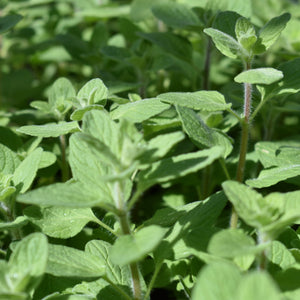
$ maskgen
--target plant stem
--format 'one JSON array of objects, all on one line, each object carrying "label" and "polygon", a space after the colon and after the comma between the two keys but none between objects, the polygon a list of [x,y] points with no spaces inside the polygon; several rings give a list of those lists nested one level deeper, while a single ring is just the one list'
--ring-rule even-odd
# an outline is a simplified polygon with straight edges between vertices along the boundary
[{"label": "plant stem", "polygon": [[96,223],[111,233],[117,237],[118,235],[113,229],[97,218],[95,218],[94,221]]},{"label": "plant stem", "polygon": [[60,140],[61,154],[62,166],[61,164],[62,177],[62,181],[65,182],[69,179],[69,168],[68,164],[66,160],[66,139],[65,135],[60,135],[59,140]]},{"label": "plant stem", "polygon": [[148,286],[146,293],[144,297],[145,300],[149,297],[154,284],[161,268],[163,264],[163,261],[160,262],[156,264],[154,272]]},{"label": "plant stem", "polygon": [[[129,215],[124,199],[123,190],[120,182],[116,182],[115,185],[115,203],[119,212],[118,216],[119,218],[120,225],[123,235],[132,235],[132,233],[130,228]],[[128,266],[130,267],[132,283],[133,294],[134,300],[141,300],[142,298],[142,294],[140,277],[139,273],[138,264],[136,263],[132,263]]]},{"label": "plant stem", "polygon": [[210,66],[211,49],[212,43],[211,38],[208,38],[207,44],[206,47],[205,60],[204,64],[203,77],[203,90],[208,90],[209,88],[209,84]]},{"label": "plant stem", "polygon": [[108,278],[105,276],[103,276],[103,279],[106,281],[117,291],[124,297],[128,300],[132,300],[132,298],[122,289]]},{"label": "plant stem", "polygon": [[[241,123],[242,129],[241,143],[240,148],[239,159],[237,168],[236,179],[239,182],[243,182],[246,160],[246,156],[248,148],[249,132],[249,128],[251,112],[252,85],[249,83],[244,83],[244,117]],[[230,228],[237,228],[238,220],[238,216],[233,206],[230,222]],[[246,62],[245,70],[251,69],[251,62]]]},{"label": "plant stem", "polygon": [[[257,268],[259,270],[265,270],[267,267],[268,259],[267,261],[266,250],[265,248],[260,255],[259,258]],[[270,242],[270,240],[264,232],[258,231],[257,237],[257,241],[258,245],[264,244],[268,242]]]}]

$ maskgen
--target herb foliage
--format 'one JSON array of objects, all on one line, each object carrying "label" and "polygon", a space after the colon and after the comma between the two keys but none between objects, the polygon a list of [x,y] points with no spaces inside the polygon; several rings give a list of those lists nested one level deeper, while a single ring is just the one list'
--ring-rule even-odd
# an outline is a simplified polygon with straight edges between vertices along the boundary
[{"label": "herb foliage", "polygon": [[218,300],[256,299],[291,300],[300,299],[299,269],[300,265],[300,184],[299,93],[300,89],[299,28],[300,5],[298,1],[193,0],[163,1],[149,0],[115,1],[39,0],[5,1],[1,2],[0,31],[1,88],[0,135],[0,299],[26,300],[67,299],[147,300],[162,296],[167,299]]}]

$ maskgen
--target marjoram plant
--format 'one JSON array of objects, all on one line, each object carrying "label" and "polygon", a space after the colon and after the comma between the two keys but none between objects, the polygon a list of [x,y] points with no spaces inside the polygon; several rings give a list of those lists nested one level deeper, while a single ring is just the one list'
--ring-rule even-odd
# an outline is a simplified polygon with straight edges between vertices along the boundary
[{"label": "marjoram plant", "polygon": [[[190,92],[165,92],[149,98],[133,93],[127,98],[116,95],[100,78],[90,79],[80,88],[65,77],[59,77],[46,92],[49,101],[32,101],[30,105],[36,115],[47,121],[18,127],[13,133],[13,138],[27,140],[15,150],[4,144],[0,143],[0,229],[3,235],[0,265],[0,300],[41,299],[45,300],[60,299],[142,300],[155,299],[155,290],[164,289],[171,293],[170,299],[214,300],[284,300],[299,299],[300,242],[297,227],[300,223],[300,198],[299,181],[293,191],[281,192],[269,189],[278,183],[300,178],[299,137],[291,141],[260,141],[249,151],[249,136],[258,114],[276,101],[300,91],[300,58],[295,58],[279,65],[277,69],[269,67],[255,68],[258,57],[262,57],[277,40],[289,21],[291,14],[285,13],[272,19],[260,28],[236,12],[228,11],[217,13],[211,8],[208,28],[203,29],[206,36],[199,31],[204,27],[199,18],[202,10],[194,10],[183,4],[166,2],[153,7],[153,15],[166,26],[188,30],[211,40],[218,50],[230,60],[236,60],[243,65],[243,71],[234,77],[235,83],[244,85],[243,110],[232,108],[233,104],[220,91],[208,90],[209,71],[204,72],[204,90]],[[6,30],[14,26],[20,17],[1,17]],[[158,41],[163,32],[138,34],[149,41]],[[152,216],[146,218],[139,214],[143,206],[156,208]],[[237,123],[241,126],[237,136],[228,136]],[[170,204],[160,208],[157,204],[160,200]],[[171,41],[180,40],[177,36],[168,33]],[[223,120],[214,124],[213,117]],[[53,171],[60,175],[46,176]],[[207,57],[205,70],[210,65]],[[193,191],[185,193],[186,186]],[[254,94],[259,100],[253,103]],[[240,135],[240,142],[233,140]],[[192,199],[185,202],[186,195]],[[261,193],[254,189],[263,189]]]}]

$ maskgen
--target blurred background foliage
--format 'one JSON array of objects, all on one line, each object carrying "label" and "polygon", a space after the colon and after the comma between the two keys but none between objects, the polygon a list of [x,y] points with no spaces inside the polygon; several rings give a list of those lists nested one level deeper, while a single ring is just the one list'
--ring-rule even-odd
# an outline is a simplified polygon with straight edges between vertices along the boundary
[{"label": "blurred background foliage", "polygon": [[[274,47],[254,65],[277,67],[280,62],[299,56],[300,46],[300,7],[298,1],[284,0],[242,0],[217,1],[211,0],[172,0],[193,12],[193,18],[184,15],[183,9],[179,14],[176,10],[163,14],[155,7],[171,0],[136,0],[132,1],[102,0],[1,0],[1,15],[18,14],[24,18],[10,31],[1,37],[0,68],[1,83],[0,100],[2,109],[26,108],[32,100],[45,98],[45,92],[57,77],[66,76],[78,87],[91,78],[100,77],[110,89],[110,94],[126,96],[128,92],[139,93],[143,98],[154,96],[165,91],[194,91],[204,89],[221,89],[231,103],[240,102],[241,87],[233,82],[233,76],[243,69],[239,62],[225,57],[209,45],[208,38],[203,32],[203,28],[211,26],[220,10],[230,10],[250,18],[253,23],[260,27],[273,17],[285,12],[292,13],[292,19]],[[211,71],[209,83],[203,80],[207,50],[211,54]]]}]

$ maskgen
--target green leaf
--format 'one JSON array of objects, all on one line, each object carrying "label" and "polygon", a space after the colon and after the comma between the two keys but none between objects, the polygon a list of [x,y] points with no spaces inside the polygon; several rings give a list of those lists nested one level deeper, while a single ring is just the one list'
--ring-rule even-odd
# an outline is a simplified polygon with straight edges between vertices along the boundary
[{"label": "green leaf", "polygon": [[[105,201],[112,202],[113,188],[110,183],[106,182],[103,180],[105,176],[113,174],[112,163],[116,161],[116,159],[113,154],[108,150],[116,150],[107,146],[99,141],[99,144],[113,156],[113,162],[104,162],[105,156],[96,148],[91,149],[90,145],[79,138],[80,137],[76,134],[70,137],[70,156],[69,160],[73,175],[74,179],[78,180],[83,183],[88,187],[93,189],[97,193],[101,194]],[[103,131],[99,131],[99,139],[104,136],[110,132],[108,127],[103,127]],[[114,136],[111,134],[111,140],[114,141]],[[91,131],[93,128],[91,126]],[[100,161],[99,156],[101,159]]]},{"label": "green leaf", "polygon": [[77,98],[78,98],[83,107],[88,105],[92,105],[97,103],[100,104],[105,105],[108,95],[108,90],[101,79],[97,78],[98,79],[93,79],[89,81],[81,88],[77,94]]},{"label": "green leaf", "polygon": [[182,132],[176,131],[178,132],[175,132],[164,134],[157,135],[157,136],[149,140],[148,145],[149,150],[145,152],[145,162],[149,161],[149,156],[150,154],[151,161],[156,160],[165,156],[170,150],[172,148],[179,142],[183,140],[185,136]]},{"label": "green leaf", "polygon": [[285,94],[292,94],[298,92],[300,89],[300,58],[297,58],[283,63],[278,66],[278,69],[282,71],[284,76],[282,80],[278,83],[275,83],[269,87],[266,87],[266,92],[267,94],[271,94],[275,96],[277,96]]},{"label": "green leaf", "polygon": [[169,103],[174,105],[178,105],[194,109],[194,110],[213,111],[220,111],[228,109],[231,107],[231,103],[227,104],[223,95],[216,91],[200,91],[192,93],[188,92],[183,93],[179,92],[171,92],[159,95],[156,97],[164,102]]},{"label": "green leaf", "polygon": [[257,228],[261,228],[270,224],[274,223],[281,215],[282,212],[279,207],[275,205],[278,203],[274,203],[274,206],[265,199],[258,193],[245,185],[235,181],[225,181],[222,185],[226,195],[233,204],[236,211],[241,218],[247,223],[252,226]]},{"label": "green leaf", "polygon": [[101,258],[89,253],[69,247],[60,245],[55,245],[49,244],[49,254],[47,266],[46,273],[56,276],[85,277],[83,278],[95,277],[99,277],[105,274],[105,270],[106,268]]},{"label": "green leaf", "polygon": [[[274,44],[280,35],[280,34],[286,26],[287,22],[290,20],[291,16],[289,13],[285,13],[281,15],[270,20],[259,32],[259,36],[258,43],[264,46],[264,51],[262,51],[263,52],[269,48],[272,44]],[[257,54],[261,52],[261,51],[258,51]]]},{"label": "green leaf", "polygon": [[238,42],[234,38],[227,34],[219,30],[212,28],[206,28],[203,32],[210,36],[218,49],[222,54],[228,57],[233,58],[237,58],[241,56],[247,55],[247,53],[245,53],[245,51]]},{"label": "green leaf", "polygon": [[91,221],[95,221],[96,218],[90,208],[78,208],[76,209],[64,207],[42,207],[30,206],[32,207],[27,207],[24,211],[25,216],[27,217],[29,221],[35,225],[40,228],[43,233],[51,237],[59,238],[64,239],[72,237],[79,233],[87,223]]},{"label": "green leaf", "polygon": [[246,180],[246,184],[252,187],[259,188],[269,187],[287,179],[295,177],[300,175],[300,164],[294,164],[292,165],[282,166],[269,169],[262,170],[257,178],[253,179],[250,179]]},{"label": "green leaf", "polygon": [[145,99],[121,105],[110,113],[110,115],[113,120],[117,119],[124,118],[134,123],[140,123],[168,109],[170,105],[163,103],[157,98],[151,98],[149,99]]},{"label": "green leaf", "polygon": [[113,263],[117,265],[123,266],[141,260],[148,254],[152,252],[159,244],[162,240],[165,234],[168,229],[160,227],[155,225],[151,225],[143,228],[133,235],[125,235],[118,238],[115,243],[110,250],[110,258]]},{"label": "green leaf", "polygon": [[259,142],[255,144],[255,151],[258,156],[260,161],[264,167],[264,168],[268,168],[276,166],[284,166],[296,164],[300,164],[300,143],[294,140],[283,140],[285,141],[271,142]]},{"label": "green leaf", "polygon": [[76,96],[76,93],[74,87],[73,87],[71,82],[66,78],[61,78],[57,79],[51,87],[49,93],[49,104],[52,109],[57,110],[59,111],[57,112],[63,113],[66,109],[70,108],[70,104],[67,102]]},{"label": "green leaf", "polygon": [[78,182],[68,182],[66,183],[57,183],[35,189],[17,197],[17,201],[19,202],[44,206],[54,206],[76,208],[82,208],[95,206],[99,206],[107,208],[110,208],[112,200],[105,193],[101,193],[101,190],[94,190],[83,184]]},{"label": "green leaf", "polygon": [[192,292],[192,300],[232,300],[236,290],[242,280],[240,272],[236,266],[232,264],[223,262],[219,262],[217,263],[213,263],[206,266],[202,269],[197,278],[195,286]]},{"label": "green leaf", "polygon": [[256,254],[263,249],[256,247],[255,242],[250,236],[246,235],[243,231],[236,229],[225,229],[213,235],[213,236],[210,240],[208,247],[208,252],[214,255],[226,258],[233,258],[246,255],[252,254]]},{"label": "green leaf", "polygon": [[245,71],[236,76],[234,79],[236,82],[240,83],[263,84],[263,85],[268,84],[266,85],[271,84],[283,78],[283,73],[280,71],[273,68],[256,68],[258,69],[253,69]]},{"label": "green leaf", "polygon": [[45,113],[49,113],[51,109],[51,107],[48,102],[42,101],[32,101],[30,104],[30,106],[40,111]]},{"label": "green leaf", "polygon": [[177,106],[176,109],[178,113],[181,120],[182,124],[184,130],[193,142],[200,148],[207,147],[205,148],[210,148],[215,146],[219,146],[224,148],[222,157],[227,157],[231,152],[233,148],[231,143],[228,137],[223,133],[215,130],[207,126],[202,120],[199,115],[198,115],[192,110],[188,108]]},{"label": "green leaf", "polygon": [[100,19],[105,18],[105,19],[110,18],[117,18],[128,15],[130,11],[130,5],[117,5],[113,6],[109,6],[99,7],[97,6],[92,9],[86,9],[81,11],[76,12],[76,15],[83,17]]},{"label": "green leaf", "polygon": [[296,261],[292,254],[281,242],[277,241],[272,241],[271,248],[266,251],[266,255],[269,260],[274,264],[278,265],[280,268],[285,269],[292,267],[296,262]]},{"label": "green leaf", "polygon": [[37,148],[26,157],[20,164],[15,171],[13,177],[12,181],[19,191],[21,193],[23,193],[27,191],[30,187],[35,177],[38,170],[39,166],[42,156],[42,152],[43,152],[42,148]]},{"label": "green leaf", "polygon": [[103,110],[103,106],[102,105],[94,104],[95,105],[90,105],[86,106],[83,108],[79,108],[74,111],[70,116],[71,120],[76,121],[81,121],[85,113],[92,110]]},{"label": "green leaf", "polygon": [[248,51],[250,51],[257,40],[255,29],[251,22],[247,19],[243,17],[242,17],[237,20],[237,21],[235,25],[235,32],[238,42]]},{"label": "green leaf", "polygon": [[197,15],[189,8],[185,4],[167,2],[165,3],[161,3],[153,6],[152,11],[155,17],[161,20],[168,26],[176,28],[195,27],[200,27],[201,23]]},{"label": "green leaf", "polygon": [[64,135],[69,133],[78,131],[80,130],[77,121],[69,122],[61,121],[63,122],[55,123],[51,123],[43,125],[33,125],[23,126],[17,129],[17,131],[28,135],[40,137],[57,137],[61,135]]},{"label": "green leaf", "polygon": [[192,53],[193,51],[191,43],[185,38],[183,38],[183,37],[170,32],[154,32],[150,33],[139,33],[138,35],[147,40],[158,46],[164,51],[174,56],[179,59],[187,62],[191,62],[192,58]]},{"label": "green leaf", "polygon": [[209,149],[196,152],[192,153],[184,154],[164,159],[155,163],[149,168],[140,172],[138,176],[138,185],[141,190],[144,190],[155,184],[164,182],[184,176],[188,174],[196,172],[201,169],[211,164],[215,160],[223,155],[223,151],[224,151],[222,147],[217,146]]},{"label": "green leaf", "polygon": [[15,170],[20,163],[20,160],[15,152],[14,152],[7,147],[1,144],[0,145],[0,169],[2,174],[7,174],[5,175],[13,174]]},{"label": "green leaf", "polygon": [[126,286],[130,286],[131,284],[129,265],[121,266],[113,263],[110,256],[110,251],[113,246],[105,241],[96,240],[92,240],[87,243],[85,247],[85,252],[92,254],[100,258],[106,266],[106,277],[110,280],[115,284]]},{"label": "green leaf", "polygon": [[279,290],[269,274],[264,271],[255,271],[245,275],[242,279],[237,287],[237,290],[235,294],[234,300],[241,300],[239,299],[248,300],[264,300],[268,299],[277,300],[282,300]]},{"label": "green leaf", "polygon": [[16,25],[23,17],[21,15],[15,14],[10,14],[12,15],[8,15],[0,17],[0,33],[3,33],[7,31]]},{"label": "green leaf", "polygon": [[[243,17],[238,13],[234,11],[226,9],[219,9],[215,18],[212,24],[213,28],[229,35],[230,36],[235,39],[236,37],[236,24],[238,20],[239,19]],[[214,1],[216,0],[211,0]]]},{"label": "green leaf", "polygon": [[12,289],[17,292],[28,291],[37,286],[40,280],[46,269],[47,260],[48,256],[48,245],[46,237],[40,233],[33,233],[28,236],[22,239],[16,246],[9,260],[8,265],[9,268],[6,277],[8,281],[11,285]]},{"label": "green leaf", "polygon": [[100,110],[93,110],[86,113],[83,120],[82,129],[83,132],[91,135],[97,139],[101,142],[108,146],[114,155],[119,158],[120,154],[120,149],[122,144],[122,140],[119,129],[119,125],[111,119],[110,115],[104,110],[98,111]]},{"label": "green leaf", "polygon": [[56,159],[56,155],[51,152],[45,151],[43,151],[42,154],[39,164],[38,168],[40,169],[45,168],[55,163]]},{"label": "green leaf", "polygon": [[19,228],[22,227],[28,223],[28,221],[27,217],[22,216],[18,216],[14,221],[10,222],[0,222],[0,231],[3,230],[14,230]]}]

